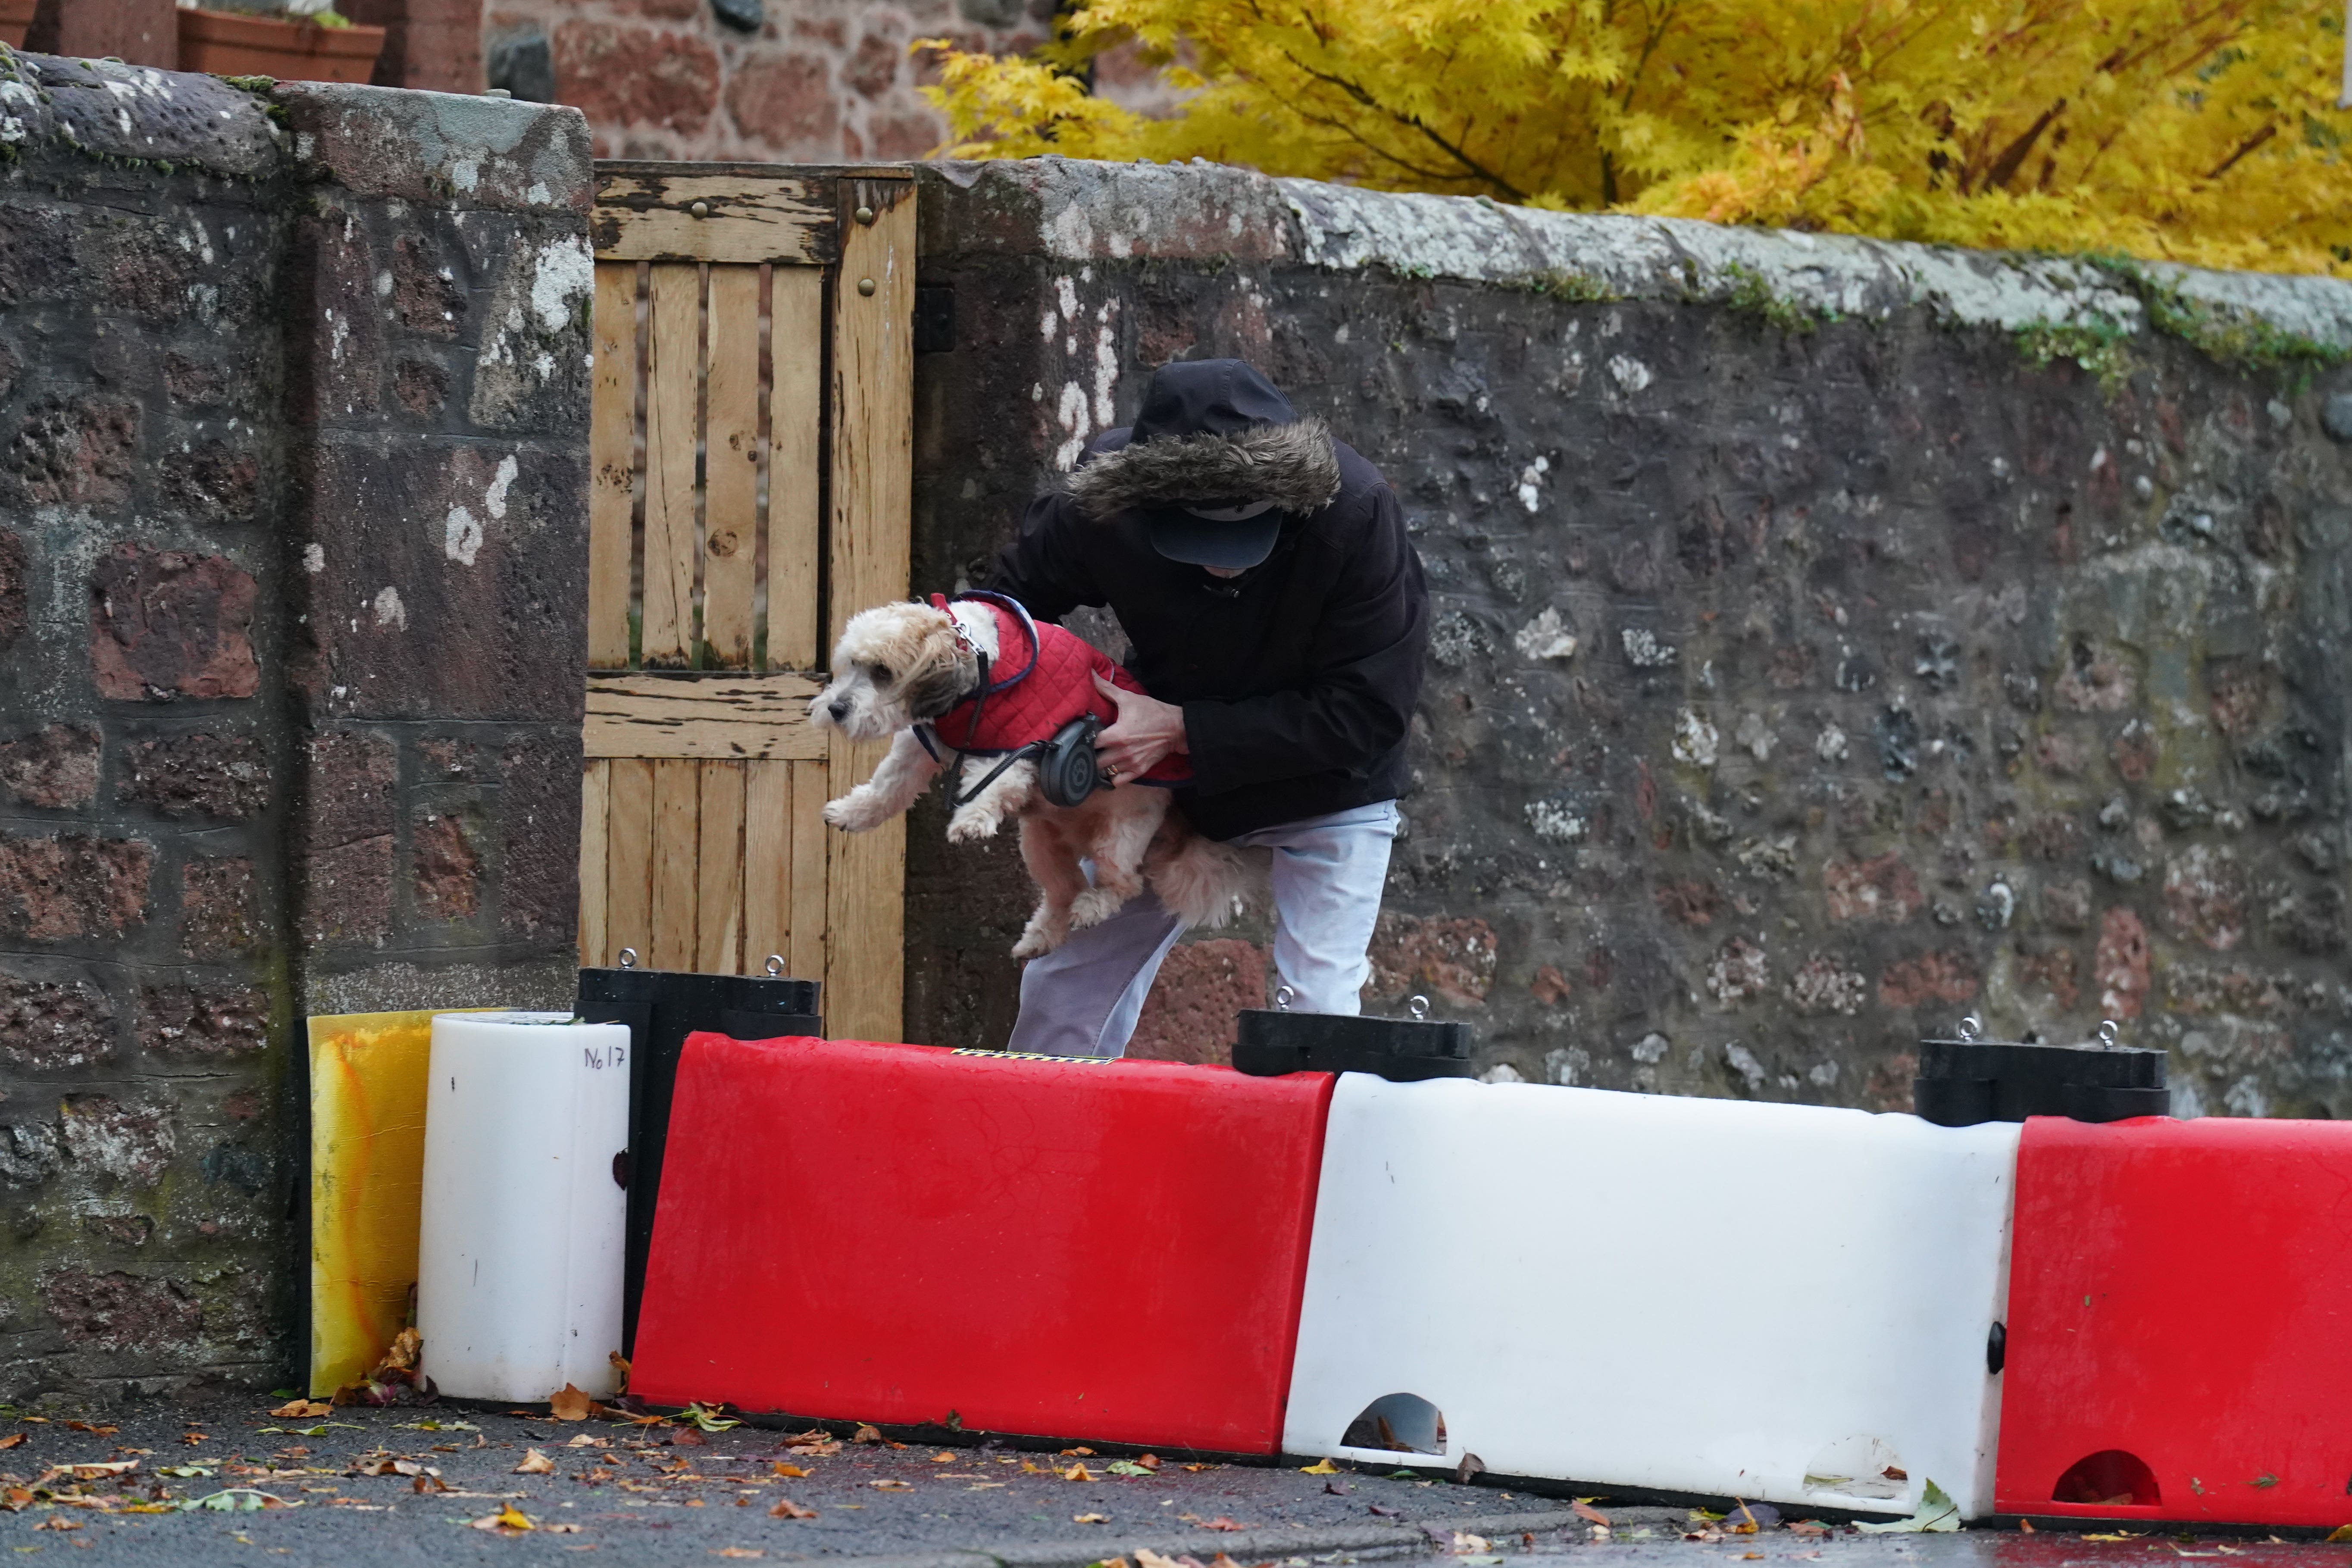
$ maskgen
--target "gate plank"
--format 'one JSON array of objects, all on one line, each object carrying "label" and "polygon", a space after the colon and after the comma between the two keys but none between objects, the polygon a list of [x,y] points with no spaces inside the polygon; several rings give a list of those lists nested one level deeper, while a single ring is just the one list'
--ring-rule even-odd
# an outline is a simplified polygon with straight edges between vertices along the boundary
[{"label": "gate plank", "polygon": [[594,268],[593,361],[590,438],[591,468],[588,614],[588,658],[591,668],[618,668],[629,664],[629,613],[631,595],[637,383],[637,265],[603,262]]},{"label": "gate plank", "polygon": [[[793,776],[801,765],[779,760],[747,763],[743,842],[743,968],[746,973],[760,973],[767,955],[779,953],[790,962],[791,901],[793,885],[792,800]],[[821,970],[810,973],[821,979]]]},{"label": "gate plank", "polygon": [[584,752],[587,756],[721,759],[824,757],[829,754],[828,742],[807,719],[807,702],[821,688],[816,679],[800,674],[709,676],[646,672],[618,672],[590,676],[583,731]]},{"label": "gate plank", "polygon": [[[792,868],[791,876],[790,948],[785,953],[790,975],[822,979],[825,975],[828,838],[837,833],[824,821],[821,813],[829,797],[830,770],[824,762],[811,761],[790,763]],[[829,1037],[841,1037],[829,1023],[826,1029]]]},{"label": "gate plank", "polygon": [[696,465],[698,429],[700,268],[694,265],[660,264],[652,267],[648,343],[642,663],[649,667],[682,668],[691,664],[696,552]]},{"label": "gate plank", "polygon": [[635,947],[642,961],[651,951],[654,790],[654,763],[637,759],[623,759],[611,763],[611,804],[609,808],[606,952],[596,957],[600,964],[612,964],[621,947]]},{"label": "gate plank", "polygon": [[610,964],[608,912],[609,903],[609,821],[612,762],[590,759],[583,766],[580,891],[579,950],[583,967]]},{"label": "gate plank", "polygon": [[744,763],[703,761],[700,764],[700,826],[698,861],[698,917],[693,969],[705,973],[740,973],[745,971],[742,954],[746,784]]},{"label": "gate plank", "polygon": [[658,761],[654,763],[654,809],[650,954],[654,968],[690,971],[694,966],[698,901],[697,898],[700,764],[692,761]]},{"label": "gate plank", "polygon": [[[845,221],[833,309],[831,493],[834,499],[829,571],[828,638],[836,641],[845,619],[865,607],[908,594],[911,498],[911,321],[915,266],[915,195],[912,186],[898,182],[844,179],[839,195],[843,209],[871,208],[872,224]],[[827,858],[827,1029],[837,1037],[896,1041],[902,1028],[904,817],[861,835],[833,834]],[[843,789],[869,776],[887,747],[885,742],[847,743],[835,731],[830,763],[835,783]]]},{"label": "gate plank", "polygon": [[710,268],[705,464],[703,609],[704,668],[748,669],[751,659],[758,531],[757,496],[762,443],[760,437],[759,268],[751,266],[719,265]]},{"label": "gate plank", "polygon": [[[774,174],[628,170],[604,174],[591,220],[591,234],[599,258],[663,261],[696,259],[716,263],[795,262],[818,266],[833,257],[835,222],[826,181],[779,177]],[[692,210],[698,202],[705,211],[698,218]]]},{"label": "gate plank", "polygon": [[820,480],[822,468],[824,325],[823,274],[812,268],[773,268],[771,285],[771,353],[772,366],[768,567],[768,664],[771,668],[812,669],[819,667]]}]

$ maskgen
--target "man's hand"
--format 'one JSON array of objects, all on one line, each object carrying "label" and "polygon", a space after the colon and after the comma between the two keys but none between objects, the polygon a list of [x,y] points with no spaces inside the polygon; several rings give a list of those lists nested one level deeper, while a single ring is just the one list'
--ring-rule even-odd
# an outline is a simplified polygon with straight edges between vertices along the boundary
[{"label": "man's hand", "polygon": [[1152,768],[1170,754],[1188,751],[1182,708],[1119,688],[1097,674],[1093,677],[1097,689],[1117,707],[1118,719],[1097,735],[1096,746],[1098,764],[1114,784],[1130,783]]}]

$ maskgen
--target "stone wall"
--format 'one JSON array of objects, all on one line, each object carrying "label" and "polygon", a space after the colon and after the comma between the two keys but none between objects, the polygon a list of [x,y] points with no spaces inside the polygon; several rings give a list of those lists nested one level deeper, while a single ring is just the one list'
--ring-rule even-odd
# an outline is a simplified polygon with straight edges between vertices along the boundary
[{"label": "stone wall", "polygon": [[423,1004],[563,1003],[572,986],[582,689],[588,172],[585,128],[572,111],[363,88],[285,87],[264,100],[215,79],[0,51],[9,160],[0,166],[0,1402],[227,1380],[270,1387],[299,1364],[303,1209],[303,1016]]},{"label": "stone wall", "polygon": [[[953,348],[918,359],[916,587],[947,588],[971,575],[1087,437],[1130,416],[1150,367],[1172,356],[1248,356],[1384,469],[1406,504],[1435,596],[1433,660],[1370,991],[1381,1008],[1416,989],[1476,1026],[1486,1068],[1533,1080],[1907,1108],[1915,1041],[1975,1011],[2003,1036],[2078,1040],[2112,1016],[2128,1041],[2169,1048],[2182,1112],[2352,1114],[2352,994],[2345,984],[2347,545],[2352,545],[2352,284],[2322,279],[2119,273],[2090,265],[1662,222],[1537,214],[1452,198],[1387,196],[1219,170],[1049,162],[940,167],[923,182],[923,288],[953,292]],[[910,830],[908,1030],[919,1040],[1002,1039],[1014,1004],[1011,945],[1027,897],[1011,848],[950,849],[931,801]],[[1213,1055],[1265,981],[1262,927],[1180,949],[1139,1038],[1157,1054]]]},{"label": "stone wall", "polygon": [[908,47],[917,37],[949,36],[965,49],[1026,51],[1043,39],[1054,0],[896,0],[888,5],[810,0],[488,0],[483,6],[483,56],[490,82],[526,96],[577,105],[593,126],[597,155],[618,158],[822,162],[919,159],[946,140],[946,124],[915,91],[923,73]]}]

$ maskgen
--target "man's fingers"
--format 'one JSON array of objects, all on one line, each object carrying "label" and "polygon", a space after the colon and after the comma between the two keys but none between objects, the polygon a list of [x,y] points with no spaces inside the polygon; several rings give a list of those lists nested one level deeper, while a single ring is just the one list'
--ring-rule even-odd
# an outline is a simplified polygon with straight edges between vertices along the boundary
[{"label": "man's fingers", "polygon": [[1117,703],[1128,694],[1114,683],[1108,679],[1098,671],[1091,672],[1094,683],[1098,691]]}]

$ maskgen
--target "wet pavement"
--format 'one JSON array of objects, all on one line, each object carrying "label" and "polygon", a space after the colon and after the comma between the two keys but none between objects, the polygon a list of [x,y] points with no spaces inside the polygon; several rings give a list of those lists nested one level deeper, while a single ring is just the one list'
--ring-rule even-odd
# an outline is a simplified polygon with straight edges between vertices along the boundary
[{"label": "wet pavement", "polygon": [[2109,1568],[2198,1557],[2229,1568],[2352,1568],[2352,1547],[2266,1540],[1982,1530],[1932,1535],[1854,1534],[1839,1523],[1733,1535],[1693,1510],[1597,1498],[1581,1517],[1572,1500],[1482,1477],[1466,1486],[1444,1477],[1215,1463],[1185,1456],[848,1440],[849,1429],[803,1436],[746,1426],[718,1433],[448,1406],[272,1418],[260,1405],[216,1402],[201,1406],[150,1405],[92,1422],[0,1418],[0,1543],[16,1562],[56,1556],[72,1563],[347,1565],[592,1560],[652,1564],[740,1561],[858,1563],[861,1568],[1067,1568],[1124,1557],[1129,1567],[1324,1568],[1386,1558],[1452,1558],[1458,1568],[1573,1558],[1584,1568],[1668,1559],[1696,1568],[1728,1563],[1846,1564],[1846,1568]]}]

